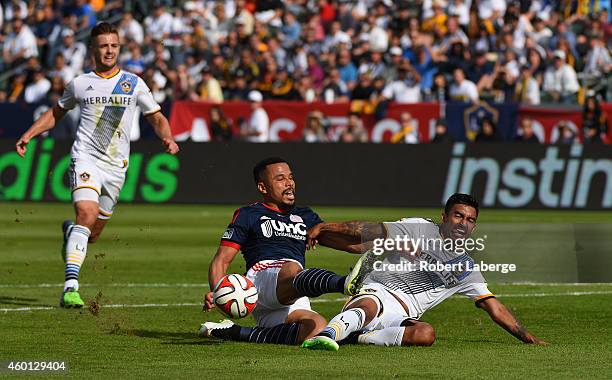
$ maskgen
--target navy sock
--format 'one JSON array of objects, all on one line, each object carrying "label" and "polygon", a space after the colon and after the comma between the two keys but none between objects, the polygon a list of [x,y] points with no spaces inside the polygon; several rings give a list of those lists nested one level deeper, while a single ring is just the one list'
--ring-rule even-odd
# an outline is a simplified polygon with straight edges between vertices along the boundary
[{"label": "navy sock", "polygon": [[278,344],[293,345],[297,344],[297,340],[299,328],[299,323],[284,323],[270,328],[262,327],[241,327],[240,332],[240,339],[238,340],[254,343],[267,343]]},{"label": "navy sock", "polygon": [[341,276],[327,270],[315,268],[309,268],[298,273],[293,280],[293,285],[296,290],[304,296],[311,297],[317,297],[327,293],[344,293],[344,283],[347,276]]}]

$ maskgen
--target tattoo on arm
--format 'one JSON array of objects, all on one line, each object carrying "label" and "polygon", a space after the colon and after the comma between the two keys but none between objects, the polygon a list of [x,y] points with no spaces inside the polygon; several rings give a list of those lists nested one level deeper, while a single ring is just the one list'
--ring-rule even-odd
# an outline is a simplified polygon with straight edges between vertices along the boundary
[{"label": "tattoo on arm", "polygon": [[355,239],[359,239],[363,242],[367,241],[371,241],[377,238],[386,238],[386,231],[382,223],[376,223],[357,221],[351,221],[340,224],[341,232]]}]

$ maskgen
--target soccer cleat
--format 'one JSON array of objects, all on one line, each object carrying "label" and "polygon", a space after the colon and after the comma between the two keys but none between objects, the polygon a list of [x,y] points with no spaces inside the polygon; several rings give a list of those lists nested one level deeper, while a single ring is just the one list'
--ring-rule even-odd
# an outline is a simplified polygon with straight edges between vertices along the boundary
[{"label": "soccer cleat", "polygon": [[80,308],[84,306],[84,303],[80,296],[78,292],[72,288],[68,288],[67,290],[63,292],[60,301],[60,307],[67,308]]},{"label": "soccer cleat", "polygon": [[216,330],[229,329],[235,325],[233,321],[227,319],[217,322],[206,322],[201,325],[198,334],[201,337],[210,337],[215,329]]},{"label": "soccer cleat", "polygon": [[75,224],[70,220],[65,220],[62,224],[62,229],[63,243],[61,252],[61,256],[64,262],[66,262],[66,246],[68,238],[68,230]]},{"label": "soccer cleat", "polygon": [[328,337],[324,336],[315,336],[315,337],[305,340],[300,347],[315,350],[338,351],[339,347],[338,343],[334,340]]},{"label": "soccer cleat", "polygon": [[374,254],[372,250],[369,250],[361,256],[346,278],[344,286],[344,293],[347,295],[356,295],[361,288],[368,274],[373,270],[373,266],[379,257]]}]

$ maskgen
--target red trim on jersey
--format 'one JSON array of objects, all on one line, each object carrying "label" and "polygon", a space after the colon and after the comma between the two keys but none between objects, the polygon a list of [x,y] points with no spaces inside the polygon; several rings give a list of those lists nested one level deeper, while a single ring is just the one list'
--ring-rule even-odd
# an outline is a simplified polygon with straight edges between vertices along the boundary
[{"label": "red trim on jersey", "polygon": [[234,224],[239,214],[240,210],[241,209],[237,209],[234,213],[230,224]]},{"label": "red trim on jersey", "polygon": [[220,245],[221,246],[225,246],[237,249],[238,250],[242,249],[241,248],[241,245],[234,242],[229,241],[225,240],[221,240]]},{"label": "red trim on jersey", "polygon": [[279,209],[265,204],[266,203],[260,202],[260,204],[264,206],[266,208],[275,212],[283,213],[283,214],[288,212],[290,211],[283,211]]}]

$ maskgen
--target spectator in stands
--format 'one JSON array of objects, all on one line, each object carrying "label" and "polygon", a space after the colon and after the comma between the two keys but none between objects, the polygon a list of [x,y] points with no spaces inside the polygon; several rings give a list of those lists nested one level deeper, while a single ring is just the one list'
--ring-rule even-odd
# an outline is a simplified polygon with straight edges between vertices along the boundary
[{"label": "spectator in stands", "polygon": [[74,73],[78,75],[83,72],[84,63],[87,53],[87,49],[84,43],[75,41],[74,32],[70,29],[64,29],[61,34],[63,42],[59,49],[64,56],[66,64],[71,67]]},{"label": "spectator in stands", "polygon": [[453,75],[454,81],[450,88],[450,96],[452,100],[466,102],[478,102],[479,96],[477,88],[475,84],[469,80],[465,79],[465,74],[463,69],[458,67],[453,70]]},{"label": "spectator in stands", "polygon": [[56,104],[63,94],[65,88],[65,84],[63,80],[60,76],[56,76],[51,78],[51,87],[49,91],[46,95],[46,103],[52,105]]},{"label": "spectator in stands", "polygon": [[226,117],[222,110],[219,106],[215,106],[210,109],[210,126],[212,134],[212,141],[231,141],[233,136],[232,123],[230,119]]},{"label": "spectator in stands", "polygon": [[9,34],[4,42],[3,51],[3,59],[5,64],[14,66],[19,64],[31,57],[38,57],[37,39],[27,24],[26,26],[21,18],[14,18],[12,22],[12,32]]},{"label": "spectator in stands", "polygon": [[15,103],[23,100],[25,87],[26,83],[26,74],[24,70],[18,69],[15,74],[12,78],[11,84],[9,90],[7,94],[7,101],[11,103]]},{"label": "spectator in stands", "polygon": [[384,89],[382,93],[383,98],[390,101],[394,101],[401,104],[417,103],[421,101],[420,75],[412,66],[408,60],[404,60],[401,65],[398,72],[398,78],[394,81],[388,84]]},{"label": "spectator in stands", "polygon": [[334,68],[331,69],[328,77],[323,81],[322,96],[323,100],[327,103],[341,102],[345,102],[349,100],[348,95],[348,87],[342,80],[338,69]]},{"label": "spectator in stands", "polygon": [[576,73],[572,67],[565,62],[566,56],[563,51],[558,50],[553,53],[553,65],[546,70],[544,77],[543,88],[545,101],[558,103],[571,104],[576,103],[579,86],[577,79]]},{"label": "spectator in stands", "polygon": [[569,125],[567,121],[564,120],[559,123],[558,127],[558,136],[555,142],[558,144],[573,144],[578,141],[576,133],[574,129]]},{"label": "spectator in stands", "polygon": [[222,103],[224,99],[223,92],[218,80],[213,77],[210,67],[206,66],[202,69],[202,81],[199,87],[199,100],[204,101],[216,103]]},{"label": "spectator in stands", "polygon": [[601,143],[608,140],[607,139],[606,135],[608,131],[608,121],[606,113],[602,111],[598,100],[596,96],[588,96],[583,109],[582,120],[582,125],[585,143]]},{"label": "spectator in stands", "polygon": [[4,14],[4,18],[8,23],[17,19],[25,20],[28,16],[28,7],[26,2],[21,0],[11,0],[5,3]]},{"label": "spectator in stands", "polygon": [[431,141],[433,143],[452,143],[454,140],[450,134],[448,130],[447,123],[443,118],[436,119],[435,131],[435,135]]},{"label": "spectator in stands", "polygon": [[533,125],[533,120],[529,118],[525,117],[520,122],[519,128],[517,132],[517,136],[515,138],[515,142],[536,143],[540,143],[540,140],[534,132]]},{"label": "spectator in stands", "polygon": [[446,77],[444,73],[438,72],[434,77],[433,81],[433,85],[431,89],[425,90],[425,99],[423,100],[429,101],[442,102],[446,102],[450,100],[450,92],[449,87],[447,83]]},{"label": "spectator in stands", "polygon": [[476,142],[498,142],[501,140],[497,134],[496,125],[490,117],[485,117],[481,122],[480,130],[475,139]]},{"label": "spectator in stands", "polygon": [[130,40],[135,42],[140,45],[142,45],[144,40],[144,30],[140,23],[134,19],[132,13],[127,12],[123,14],[118,30],[120,35],[122,39],[122,43],[125,44]]},{"label": "spectator in stands", "polygon": [[420,138],[419,137],[418,122],[416,119],[412,118],[411,114],[407,112],[403,112],[400,116],[400,128],[391,138],[390,143],[399,143],[414,144],[419,143]]},{"label": "spectator in stands", "polygon": [[301,32],[301,25],[297,21],[295,16],[292,12],[288,11],[283,17],[284,21],[283,25],[281,29],[281,33],[280,37],[283,46],[288,48],[293,46],[298,43],[300,38]]},{"label": "spectator in stands", "polygon": [[128,44],[129,53],[124,59],[121,66],[125,70],[133,73],[139,75],[140,75],[146,70],[145,62],[142,55],[140,45],[134,41],[133,41]]},{"label": "spectator in stands", "polygon": [[45,76],[44,72],[42,68],[37,68],[32,75],[32,82],[26,86],[25,90],[24,97],[25,102],[30,103],[37,103],[45,99],[46,96],[51,87],[51,83]]},{"label": "spectator in stands", "polygon": [[523,65],[521,69],[521,74],[518,80],[516,87],[515,96],[515,100],[523,104],[536,105],[540,105],[540,90],[539,85],[537,81],[533,76],[531,67],[527,65]]},{"label": "spectator in stands", "polygon": [[163,41],[170,36],[173,19],[172,15],[165,10],[164,4],[160,1],[154,5],[153,14],[145,18],[144,23],[147,37],[159,41]]},{"label": "spectator in stands", "polygon": [[340,142],[347,143],[363,143],[368,142],[368,134],[366,129],[364,126],[359,113],[351,112],[348,117],[348,121],[346,126],[342,130],[340,137]]},{"label": "spectator in stands", "polygon": [[53,71],[52,69],[49,73],[49,78],[60,77],[65,85],[72,80],[76,75],[71,67],[67,66],[65,63],[65,59],[63,53],[57,53],[55,56]]},{"label": "spectator in stands", "polygon": [[88,29],[92,28],[96,25],[97,21],[96,13],[92,6],[88,2],[87,0],[76,0],[70,12],[76,16],[79,22],[80,29]]},{"label": "spectator in stands", "polygon": [[311,143],[314,142],[329,142],[329,139],[327,135],[326,126],[323,113],[319,111],[313,111],[308,114],[305,125],[303,131],[303,141]]},{"label": "spectator in stands", "polygon": [[351,52],[347,49],[342,49],[339,54],[338,62],[339,62],[338,70],[339,70],[341,80],[346,84],[348,89],[351,90],[355,87],[358,77],[358,71],[351,59]]},{"label": "spectator in stands", "polygon": [[269,118],[267,113],[262,106],[263,96],[260,91],[249,91],[248,98],[251,103],[252,112],[248,122],[242,125],[240,133],[243,138],[250,142],[269,142]]}]

